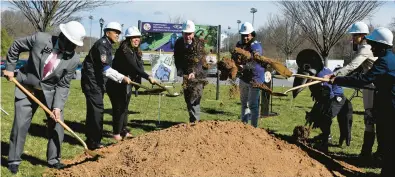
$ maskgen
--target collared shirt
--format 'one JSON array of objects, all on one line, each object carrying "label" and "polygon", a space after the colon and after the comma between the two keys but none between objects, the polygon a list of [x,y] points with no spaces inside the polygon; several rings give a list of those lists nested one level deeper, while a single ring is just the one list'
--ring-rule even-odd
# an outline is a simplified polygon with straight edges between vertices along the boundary
[{"label": "collared shirt", "polygon": [[60,51],[59,49],[58,42],[59,41],[57,41],[53,49],[51,54],[48,57],[45,62],[44,67],[49,62],[55,53],[59,53],[57,55],[57,59],[55,61],[53,68],[49,71],[47,73],[43,78],[45,78],[51,74],[56,68],[60,62],[63,55]]}]

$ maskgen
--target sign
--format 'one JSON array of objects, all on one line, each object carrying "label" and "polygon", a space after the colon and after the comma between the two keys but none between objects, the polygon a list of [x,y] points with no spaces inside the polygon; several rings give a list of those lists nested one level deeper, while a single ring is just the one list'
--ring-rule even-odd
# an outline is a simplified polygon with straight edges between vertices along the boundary
[{"label": "sign", "polygon": [[163,23],[146,22],[142,22],[142,28],[141,32],[150,32],[167,33],[181,33],[182,31],[182,24]]},{"label": "sign", "polygon": [[152,68],[152,74],[154,78],[159,80],[162,82],[173,82],[175,81],[176,71],[173,54],[149,54]]}]

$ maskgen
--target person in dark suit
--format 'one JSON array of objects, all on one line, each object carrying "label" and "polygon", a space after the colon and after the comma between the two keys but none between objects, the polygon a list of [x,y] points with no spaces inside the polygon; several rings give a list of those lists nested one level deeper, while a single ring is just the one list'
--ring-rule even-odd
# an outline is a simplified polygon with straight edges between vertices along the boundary
[{"label": "person in dark suit", "polygon": [[[48,123],[48,133],[47,160],[49,167],[60,169],[64,167],[61,161],[61,146],[64,136],[64,130],[62,126],[56,122],[57,119],[64,120],[63,113],[64,106],[69,94],[70,81],[71,81],[79,61],[79,56],[75,51],[76,46],[83,46],[83,39],[85,35],[85,28],[78,22],[72,21],[65,24],[60,24],[61,33],[57,36],[53,36],[49,34],[40,32],[30,36],[16,40],[11,46],[7,54],[7,66],[4,75],[9,80],[14,77],[14,71],[21,52],[29,51],[29,56],[27,64],[19,70],[16,80],[29,90],[44,104],[52,111],[54,116],[50,118],[47,113]],[[25,140],[34,114],[39,105],[30,99],[17,87],[15,89],[15,115],[10,137],[10,144],[8,158],[9,169],[13,174],[17,173],[20,164],[22,160],[21,156],[23,152]]]},{"label": "person in dark suit", "polygon": [[178,39],[175,44],[174,55],[175,64],[176,66],[178,75],[183,77],[184,98],[187,105],[189,116],[189,122],[198,122],[200,119],[200,102],[203,94],[203,90],[206,83],[204,81],[206,78],[206,74],[204,70],[207,70],[206,54],[204,48],[204,41],[197,38],[195,38],[195,25],[192,21],[188,20],[182,26],[183,37]]},{"label": "person in dark suit", "polygon": [[[158,82],[151,76],[147,74],[144,70],[142,58],[142,54],[140,48],[141,34],[137,27],[130,27],[126,30],[125,35],[126,39],[121,42],[120,46],[117,50],[115,54],[114,60],[112,62],[112,68],[136,82],[141,82],[141,78],[148,80],[152,85]],[[107,89],[107,93],[110,99],[112,105],[113,117],[113,138],[118,141],[122,140],[123,138],[132,136],[127,129],[128,106],[129,104],[132,92],[132,86],[127,84],[119,83],[109,80],[106,87]]]},{"label": "person in dark suit", "polygon": [[373,102],[373,116],[376,117],[377,133],[377,139],[381,147],[381,150],[383,154],[383,159],[381,176],[393,176],[395,173],[395,129],[394,130],[395,122],[395,56],[392,51],[393,41],[393,34],[388,28],[380,27],[373,31],[370,35],[366,36],[367,42],[370,46],[374,56],[379,58],[373,63],[372,68],[365,73],[357,75],[341,77],[337,77],[331,76],[331,82],[338,85],[343,86],[361,87],[372,83],[376,86],[376,91]]},{"label": "person in dark suit", "polygon": [[101,142],[103,130],[103,118],[104,108],[103,97],[106,90],[106,83],[108,79],[121,83],[125,83],[129,84],[130,79],[111,67],[113,57],[112,50],[112,45],[118,41],[119,35],[121,32],[121,25],[117,22],[109,22],[104,29],[104,36],[93,45],[83,62],[83,66],[81,72],[81,87],[86,99],[87,110],[86,119],[86,130],[85,134],[87,138],[86,143],[90,150],[98,149],[104,147],[104,146]]}]

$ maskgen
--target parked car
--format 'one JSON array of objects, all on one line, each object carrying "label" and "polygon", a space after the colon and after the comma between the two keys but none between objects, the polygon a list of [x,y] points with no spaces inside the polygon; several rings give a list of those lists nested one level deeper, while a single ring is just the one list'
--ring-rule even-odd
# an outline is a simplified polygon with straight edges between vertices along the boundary
[{"label": "parked car", "polygon": [[82,67],[82,63],[79,63],[77,66],[77,67],[72,79],[76,79],[77,77],[77,71],[79,71],[80,72]]},{"label": "parked car", "polygon": [[216,77],[217,75],[217,65],[215,64],[211,64],[210,63],[209,68],[207,71],[207,76],[210,77]]}]

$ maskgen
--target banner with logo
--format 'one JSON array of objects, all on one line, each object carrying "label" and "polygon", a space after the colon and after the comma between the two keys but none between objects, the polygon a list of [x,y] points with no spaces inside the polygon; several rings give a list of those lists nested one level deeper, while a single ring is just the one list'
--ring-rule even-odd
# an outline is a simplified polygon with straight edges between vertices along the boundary
[{"label": "banner with logo", "polygon": [[[145,22],[141,22],[142,41],[141,46],[142,51],[158,51],[160,50],[166,52],[173,52],[175,43],[178,38],[182,37],[182,24],[166,23]],[[208,52],[213,52],[217,43],[217,35],[218,31],[217,26],[196,25],[195,34],[195,38],[205,39],[206,43],[205,48]]]}]

